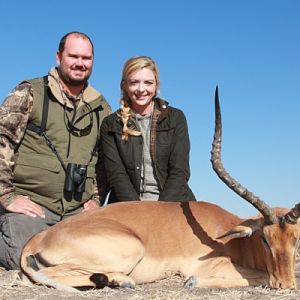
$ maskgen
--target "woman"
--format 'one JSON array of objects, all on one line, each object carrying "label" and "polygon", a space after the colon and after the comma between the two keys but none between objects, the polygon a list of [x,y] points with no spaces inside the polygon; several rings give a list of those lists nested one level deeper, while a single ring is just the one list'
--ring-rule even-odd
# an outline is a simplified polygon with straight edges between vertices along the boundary
[{"label": "woman", "polygon": [[111,191],[108,203],[121,201],[140,200],[183,201],[196,200],[187,183],[190,176],[189,159],[189,150],[190,146],[186,119],[182,111],[172,107],[165,101],[157,97],[160,83],[157,65],[150,57],[139,56],[129,59],[124,65],[120,87],[122,94],[120,102],[120,109],[104,119],[101,128],[101,139],[105,166]]}]

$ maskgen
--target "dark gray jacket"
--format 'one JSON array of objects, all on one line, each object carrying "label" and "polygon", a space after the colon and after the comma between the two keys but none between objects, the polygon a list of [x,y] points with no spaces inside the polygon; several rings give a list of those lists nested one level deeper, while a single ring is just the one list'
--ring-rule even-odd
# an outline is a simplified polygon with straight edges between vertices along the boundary
[{"label": "dark gray jacket", "polygon": [[[150,138],[150,151],[153,163],[154,173],[158,182],[160,192],[159,201],[194,201],[195,197],[192,192],[187,183],[190,177],[189,158],[190,145],[186,118],[181,110],[168,106],[167,102],[156,97],[152,120]],[[142,157],[143,147],[143,140],[142,136],[129,136],[128,141],[122,140],[122,122],[116,112],[104,118],[101,128],[101,137],[102,149],[104,153],[104,162],[111,191],[109,203],[123,201],[139,200],[141,176]],[[129,126],[135,126],[133,121],[129,121]]]}]

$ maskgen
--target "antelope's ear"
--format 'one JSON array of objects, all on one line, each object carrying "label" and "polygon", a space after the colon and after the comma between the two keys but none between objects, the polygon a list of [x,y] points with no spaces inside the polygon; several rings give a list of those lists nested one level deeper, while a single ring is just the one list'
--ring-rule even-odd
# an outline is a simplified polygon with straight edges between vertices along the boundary
[{"label": "antelope's ear", "polygon": [[220,239],[225,237],[236,238],[250,237],[253,233],[254,232],[261,228],[262,228],[263,222],[261,218],[257,219],[249,219],[238,225],[234,227],[229,231],[223,235],[217,238]]},{"label": "antelope's ear", "polygon": [[220,239],[225,237],[236,238],[240,238],[247,237],[251,236],[253,232],[251,228],[245,226],[240,225],[236,226],[229,231],[223,235],[217,238]]}]

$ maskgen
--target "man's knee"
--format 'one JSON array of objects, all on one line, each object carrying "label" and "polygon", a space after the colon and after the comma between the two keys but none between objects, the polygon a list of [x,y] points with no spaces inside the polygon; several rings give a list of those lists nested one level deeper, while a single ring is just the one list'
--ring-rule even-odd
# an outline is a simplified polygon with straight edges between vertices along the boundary
[{"label": "man's knee", "polygon": [[11,247],[7,241],[6,237],[1,233],[0,234],[0,266],[1,266],[7,269],[17,270],[21,268],[19,263],[21,251],[21,249],[19,249]]},{"label": "man's knee", "polygon": [[33,218],[22,214],[8,213],[4,213],[0,218],[0,226],[1,230],[0,235],[0,265],[8,269],[20,269],[20,258],[22,250],[24,246],[30,238],[34,235],[47,227],[44,221],[38,218]]}]

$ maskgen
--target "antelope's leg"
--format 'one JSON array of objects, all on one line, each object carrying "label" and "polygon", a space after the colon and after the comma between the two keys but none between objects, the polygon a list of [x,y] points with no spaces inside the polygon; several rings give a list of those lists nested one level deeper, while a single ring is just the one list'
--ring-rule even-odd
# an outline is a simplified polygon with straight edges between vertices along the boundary
[{"label": "antelope's leg", "polygon": [[122,273],[106,273],[102,272],[96,273],[84,270],[83,268],[78,268],[78,266],[66,265],[60,265],[53,267],[49,267],[39,271],[41,275],[42,274],[47,276],[53,280],[67,286],[80,287],[86,286],[90,286],[100,288],[107,286],[115,287],[117,286],[131,288],[135,288],[135,283],[132,278]]},{"label": "antelope's leg", "polygon": [[[134,288],[135,284],[134,280],[128,276],[143,258],[145,250],[144,246],[141,240],[131,232],[126,230],[112,230],[107,228],[105,234],[103,233],[96,236],[91,236],[79,239],[74,239],[69,243],[64,245],[58,249],[54,244],[51,248],[44,248],[44,250],[34,257],[40,269],[36,272],[41,276],[45,276],[65,285],[77,287],[86,286],[102,287],[106,285],[111,286],[117,286]],[[39,282],[38,277],[35,281]]]},{"label": "antelope's leg", "polygon": [[220,288],[241,287],[257,285],[264,285],[268,283],[268,276],[266,272],[261,271],[253,269],[249,269],[241,267],[236,265],[231,262],[230,258],[224,257],[215,257],[217,258],[212,258],[199,264],[199,266],[193,271],[193,275],[187,277],[187,279],[185,283],[185,287],[216,288]]}]

